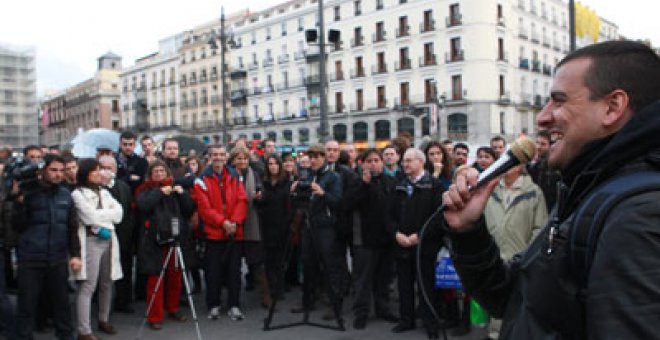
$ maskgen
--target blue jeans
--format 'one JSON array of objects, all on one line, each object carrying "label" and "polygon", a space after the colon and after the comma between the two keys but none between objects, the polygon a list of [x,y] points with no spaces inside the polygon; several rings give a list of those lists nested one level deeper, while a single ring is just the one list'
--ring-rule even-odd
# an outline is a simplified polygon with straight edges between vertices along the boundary
[{"label": "blue jeans", "polygon": [[13,307],[7,295],[6,288],[5,266],[5,261],[4,257],[5,251],[3,247],[0,247],[0,334],[4,335],[6,339],[15,339],[16,335],[15,330],[16,332],[15,325],[16,325]]}]

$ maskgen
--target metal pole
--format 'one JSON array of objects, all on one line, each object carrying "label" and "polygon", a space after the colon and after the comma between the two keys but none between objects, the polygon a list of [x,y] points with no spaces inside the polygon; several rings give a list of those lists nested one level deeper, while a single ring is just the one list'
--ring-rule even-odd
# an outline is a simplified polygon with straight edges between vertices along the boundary
[{"label": "metal pole", "polygon": [[319,64],[320,82],[319,86],[320,94],[320,136],[321,142],[326,142],[329,138],[328,127],[327,104],[327,92],[326,94],[327,82],[326,68],[325,41],[324,12],[323,0],[318,0],[319,34]]},{"label": "metal pole", "polygon": [[221,8],[221,30],[220,34],[221,46],[221,73],[222,95],[222,113],[223,117],[222,132],[222,141],[225,146],[229,144],[227,129],[228,122],[227,101],[227,95],[226,72],[227,74],[225,58],[227,37],[225,30],[225,24],[224,5]]},{"label": "metal pole", "polygon": [[570,52],[575,51],[576,47],[576,20],[575,5],[575,1],[573,0],[569,0],[569,26],[570,48]]}]

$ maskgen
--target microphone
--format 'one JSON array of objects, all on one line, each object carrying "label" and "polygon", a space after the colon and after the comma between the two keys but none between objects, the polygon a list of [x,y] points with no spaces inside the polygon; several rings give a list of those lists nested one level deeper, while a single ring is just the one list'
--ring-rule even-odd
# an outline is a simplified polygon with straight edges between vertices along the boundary
[{"label": "microphone", "polygon": [[482,186],[491,180],[501,175],[513,167],[520,164],[525,164],[532,160],[536,153],[536,147],[534,142],[525,137],[521,137],[512,143],[510,149],[501,155],[498,160],[480,174],[476,185],[470,188],[470,192]]}]

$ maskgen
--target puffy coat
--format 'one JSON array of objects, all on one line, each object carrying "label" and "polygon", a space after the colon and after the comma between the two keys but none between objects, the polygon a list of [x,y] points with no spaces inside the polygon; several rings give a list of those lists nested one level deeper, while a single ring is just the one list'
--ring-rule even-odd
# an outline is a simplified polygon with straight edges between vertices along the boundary
[{"label": "puffy coat", "polygon": [[192,191],[192,197],[197,204],[198,213],[204,223],[204,229],[207,239],[212,240],[226,240],[230,239],[223,227],[223,223],[227,220],[237,224],[237,229],[234,238],[237,240],[242,240],[243,236],[242,224],[246,217],[247,213],[247,197],[245,191],[237,178],[231,174],[227,167],[224,167],[221,175],[215,174],[209,166],[196,181]]},{"label": "puffy coat", "polygon": [[40,184],[37,188],[25,194],[23,204],[15,203],[13,225],[19,232],[17,248],[17,258],[18,262],[45,261],[66,261],[69,255],[74,256],[80,256],[80,247],[77,235],[77,222],[70,191],[63,185],[48,186]]}]

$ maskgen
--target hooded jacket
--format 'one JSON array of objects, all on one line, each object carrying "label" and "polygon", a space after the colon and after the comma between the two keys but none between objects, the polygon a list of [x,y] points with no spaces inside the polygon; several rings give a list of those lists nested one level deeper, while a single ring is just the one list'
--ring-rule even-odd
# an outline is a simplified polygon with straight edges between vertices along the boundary
[{"label": "hooded jacket", "polygon": [[[651,192],[628,198],[612,209],[605,221],[597,243],[591,268],[584,285],[580,285],[570,261],[571,249],[568,240],[574,214],[588,194],[609,179],[639,170],[660,170],[660,141],[657,137],[660,126],[660,102],[656,102],[634,114],[630,121],[616,134],[591,143],[564,171],[556,208],[551,215],[548,224],[526,251],[514,257],[510,264],[506,264],[500,259],[499,250],[482,222],[471,232],[451,234],[454,262],[465,288],[493,317],[505,317],[499,338],[504,339],[646,339],[657,338],[657,321],[660,314],[660,247],[658,203],[660,199],[660,192]],[[553,225],[558,230],[550,242],[549,233]]]}]

